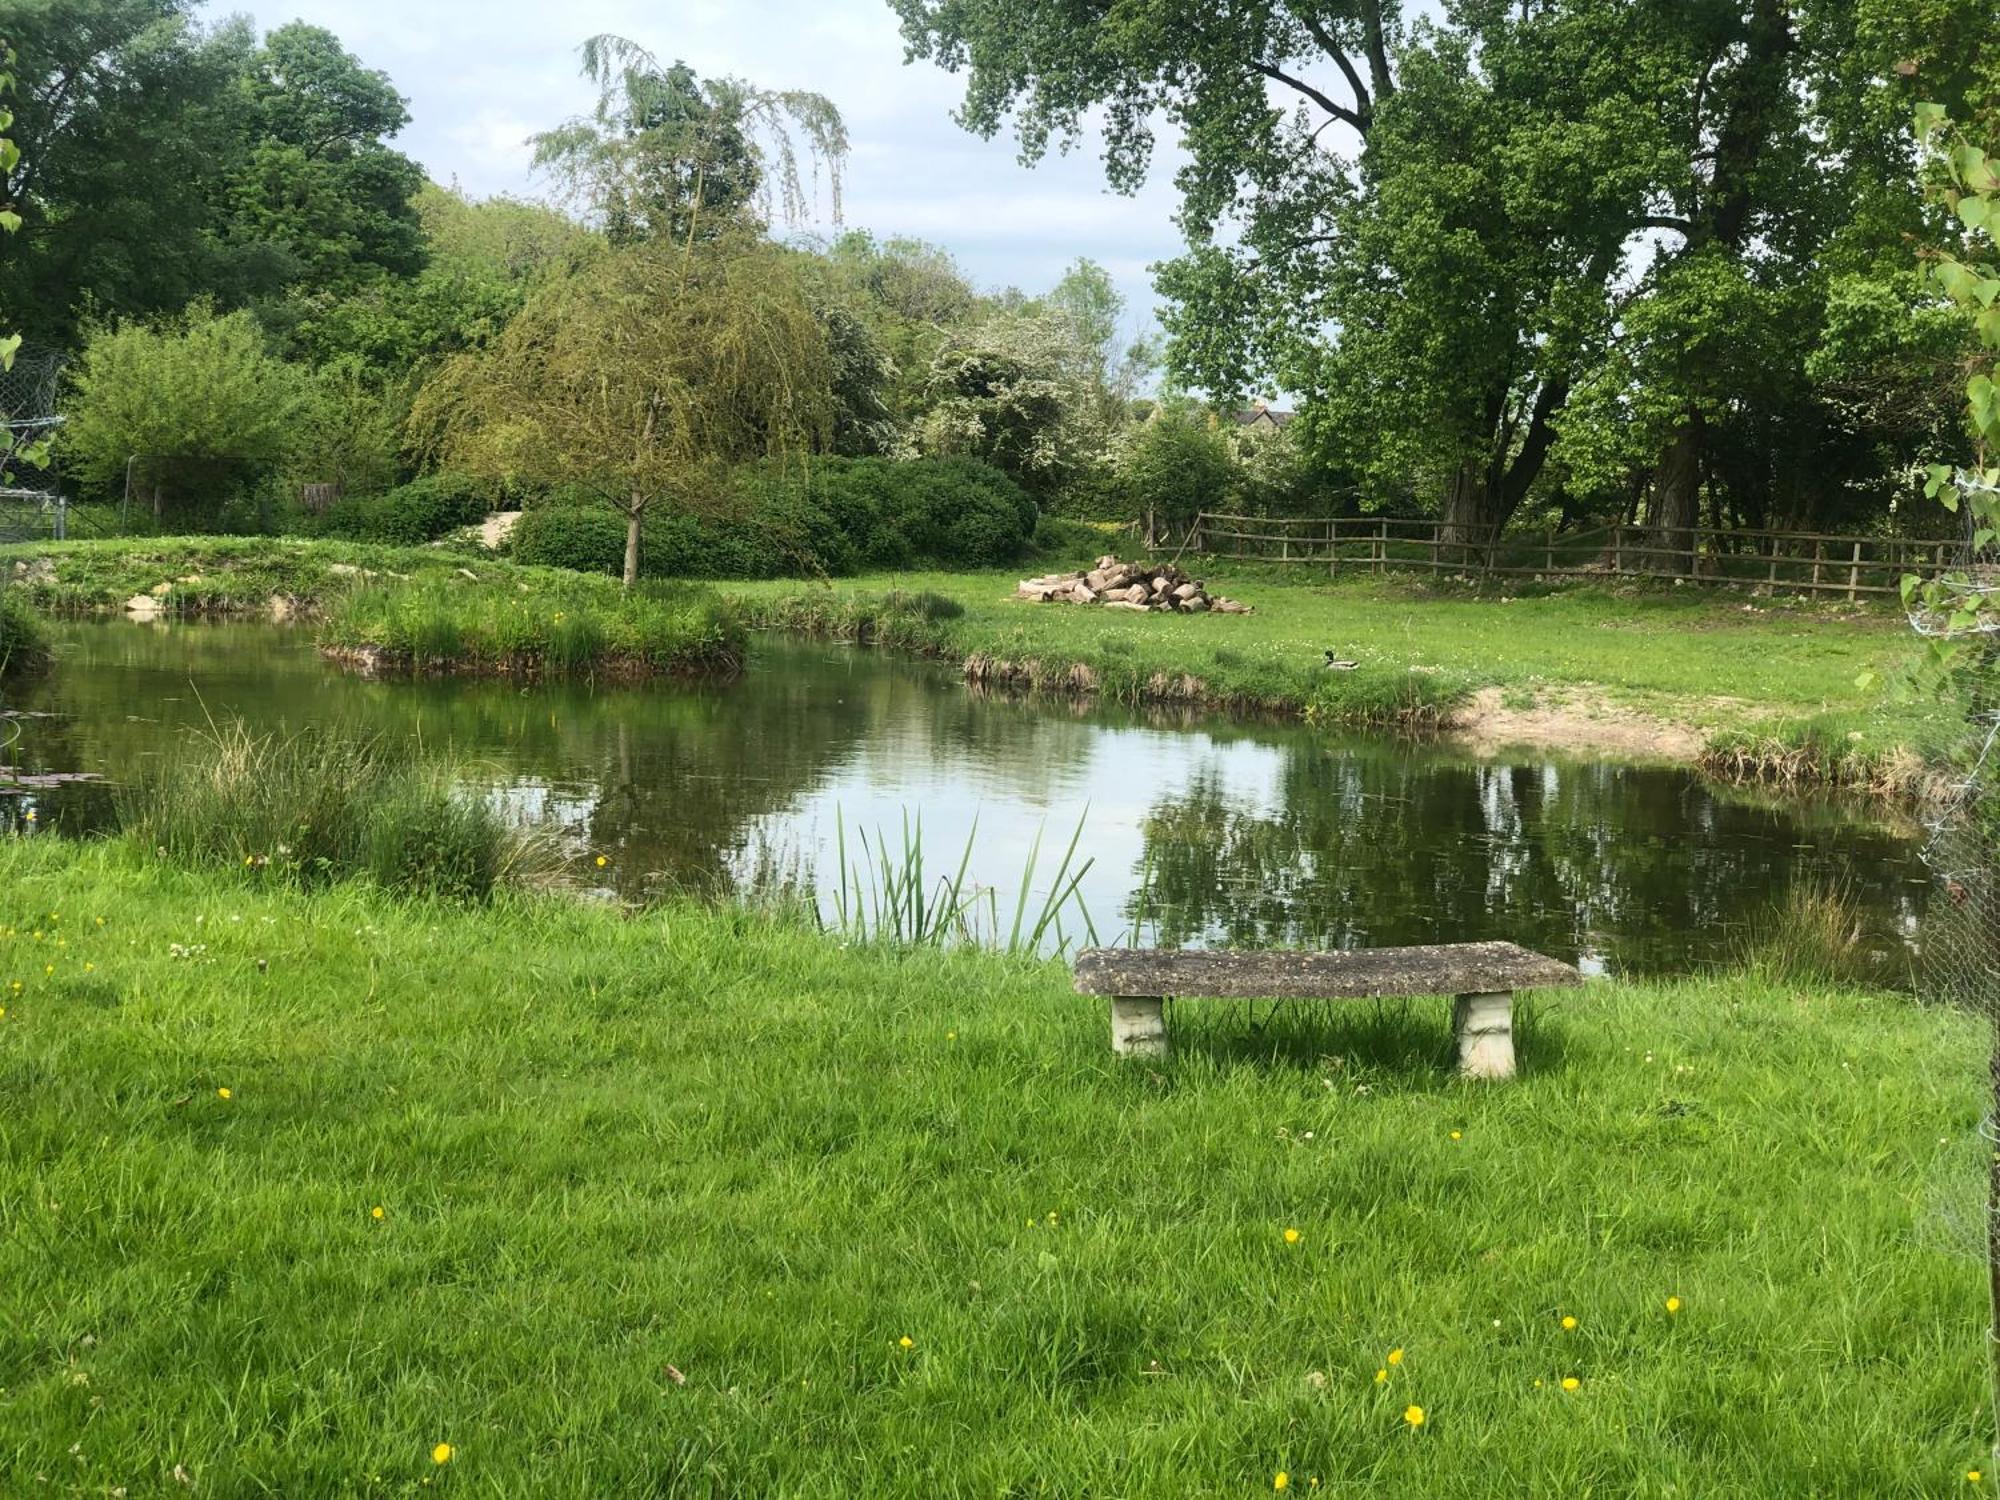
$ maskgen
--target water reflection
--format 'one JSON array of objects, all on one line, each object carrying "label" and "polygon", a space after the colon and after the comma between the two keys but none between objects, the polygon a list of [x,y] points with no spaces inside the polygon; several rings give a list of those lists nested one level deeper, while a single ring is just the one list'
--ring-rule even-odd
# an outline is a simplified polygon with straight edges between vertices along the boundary
[{"label": "water reflection", "polygon": [[[1168,724],[1109,709],[970,695],[949,674],[867,653],[760,642],[753,671],[727,687],[592,688],[479,682],[368,683],[327,670],[301,635],[253,625],[146,627],[102,623],[62,629],[58,670],[21,703],[56,716],[24,721],[14,760],[30,770],[134,775],[153,758],[187,752],[187,730],[236,714],[262,729],[385,733],[453,751],[519,816],[561,829],[578,857],[607,854],[612,887],[636,898],[670,885],[708,888],[783,867],[830,890],[835,822],[896,830],[904,813],[921,814],[929,865],[949,869],[977,827],[972,873],[1006,914],[1038,829],[1059,849],[1087,807],[1085,899],[1101,934],[1175,943],[1350,945],[1504,937],[1617,968],[1676,969],[1728,954],[1747,920],[1804,877],[1845,880],[1881,928],[1908,936],[1921,918],[1926,885],[1909,837],[1837,806],[1776,806],[1719,794],[1678,770],[1535,758],[1493,764],[1387,739],[1337,739],[1293,725]],[[44,821],[84,830],[106,819],[107,789],[69,786],[43,797]]]}]

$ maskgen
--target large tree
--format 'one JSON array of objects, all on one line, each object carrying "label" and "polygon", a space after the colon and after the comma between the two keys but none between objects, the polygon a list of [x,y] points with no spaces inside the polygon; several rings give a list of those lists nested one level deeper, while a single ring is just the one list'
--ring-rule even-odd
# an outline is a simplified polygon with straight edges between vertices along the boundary
[{"label": "large tree", "polygon": [[328,30],[296,21],[271,32],[252,58],[242,84],[241,157],[231,166],[223,229],[230,244],[274,257],[274,277],[286,286],[302,282],[318,289],[349,287],[382,275],[411,276],[424,262],[424,234],[413,199],[425,181],[418,165],[386,143],[409,121],[407,106],[384,72],[363,66]]},{"label": "large tree", "polygon": [[9,8],[3,25],[18,50],[20,162],[6,173],[4,195],[23,217],[20,239],[0,261],[0,302],[19,318],[32,339],[69,343],[82,317],[168,313],[203,295],[226,307],[274,299],[302,281],[322,289],[415,270],[422,260],[421,232],[409,198],[422,182],[417,167],[385,144],[406,119],[403,103],[383,75],[365,68],[323,30],[293,23],[259,44],[247,22],[232,19],[206,32],[194,22],[192,0],[36,0]]},{"label": "large tree", "polygon": [[[1829,415],[1812,386],[1816,342],[1834,271],[1857,274],[1910,224],[1916,199],[1908,143],[1886,123],[1910,98],[1904,73],[1932,74],[1955,47],[1954,87],[1993,71],[1992,0],[1445,0],[1441,15],[1405,24],[1392,0],[1271,0],[1245,11],[1159,0],[1027,10],[1003,0],[894,0],[912,54],[968,73],[964,123],[989,134],[1011,119],[1031,160],[1059,141],[1099,131],[1113,185],[1131,189],[1145,173],[1157,120],[1176,130],[1188,156],[1177,177],[1189,254],[1161,270],[1174,373],[1219,395],[1273,382],[1306,398],[1305,437],[1323,457],[1354,468],[1377,503],[1431,503],[1471,531],[1507,521],[1536,486],[1570,505],[1576,485],[1631,490],[1662,526],[1685,532],[1704,484],[1750,488],[1765,512]],[[1841,461],[1873,464],[1899,440],[1842,430]]]},{"label": "large tree", "polygon": [[10,9],[4,27],[18,53],[15,133],[21,156],[6,174],[4,196],[22,217],[21,231],[0,262],[0,305],[35,341],[66,342],[85,303],[103,316],[168,310],[238,277],[216,240],[212,204],[219,193],[234,134],[232,84],[247,68],[252,40],[242,27],[204,36],[192,22],[188,0],[53,0]]}]

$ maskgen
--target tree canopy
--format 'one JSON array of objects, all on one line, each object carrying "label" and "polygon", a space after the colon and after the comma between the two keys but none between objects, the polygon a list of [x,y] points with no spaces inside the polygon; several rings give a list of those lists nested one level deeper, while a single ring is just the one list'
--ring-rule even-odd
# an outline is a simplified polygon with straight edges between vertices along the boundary
[{"label": "tree canopy", "polygon": [[1273,384],[1302,397],[1305,439],[1328,467],[1352,469],[1375,505],[1429,505],[1470,526],[1505,522],[1533,497],[1555,513],[1622,508],[1673,531],[1694,524],[1703,496],[1717,519],[1803,521],[1863,495],[1881,513],[1916,442],[1913,402],[1852,400],[1852,380],[1893,389],[1892,349],[1844,349],[1860,306],[1923,302],[1902,249],[1924,213],[1905,116],[1918,86],[1990,108],[2000,35],[1989,0],[1728,0],[1684,6],[1629,0],[1448,0],[1437,17],[1406,18],[1391,0],[1285,0],[1244,13],[1138,0],[1108,25],[1096,11],[1037,8],[1031,25],[1006,0],[893,0],[912,54],[966,73],[963,122],[989,135],[1011,122],[1028,158],[1097,132],[1111,184],[1128,191],[1144,178],[1159,121],[1176,132],[1189,158],[1176,176],[1188,253],[1161,269],[1172,375],[1221,396]]}]

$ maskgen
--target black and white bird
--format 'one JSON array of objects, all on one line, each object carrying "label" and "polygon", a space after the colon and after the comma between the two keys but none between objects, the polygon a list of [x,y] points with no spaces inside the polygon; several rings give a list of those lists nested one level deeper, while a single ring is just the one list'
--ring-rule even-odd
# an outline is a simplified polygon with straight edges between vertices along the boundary
[{"label": "black and white bird", "polygon": [[1328,648],[1325,652],[1325,670],[1334,671],[1348,671],[1357,669],[1359,665],[1357,661],[1338,658],[1332,650]]}]

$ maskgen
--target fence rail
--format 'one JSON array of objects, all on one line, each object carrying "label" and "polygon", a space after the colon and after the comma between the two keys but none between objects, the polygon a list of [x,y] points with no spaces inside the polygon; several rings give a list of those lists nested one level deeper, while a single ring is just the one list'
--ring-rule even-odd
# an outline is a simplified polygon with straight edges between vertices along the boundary
[{"label": "fence rail", "polygon": [[1963,539],[1844,535],[1806,531],[1689,529],[1669,531],[1618,523],[1579,531],[1524,532],[1487,525],[1450,525],[1438,520],[1371,517],[1269,518],[1204,512],[1196,517],[1182,549],[1221,558],[1322,566],[1330,570],[1422,570],[1502,576],[1595,576],[1763,586],[1781,590],[1857,597],[1898,593],[1903,576],[1939,574],[1968,560]]}]

